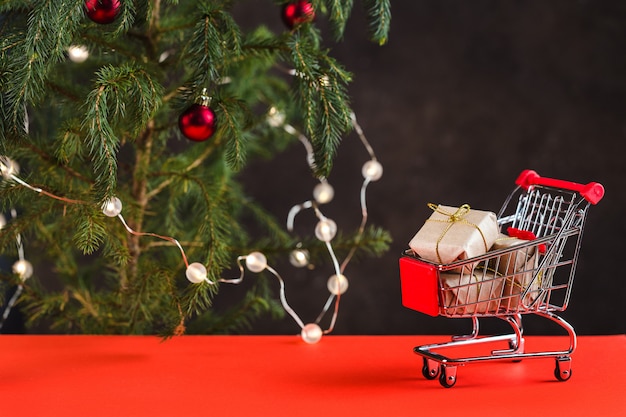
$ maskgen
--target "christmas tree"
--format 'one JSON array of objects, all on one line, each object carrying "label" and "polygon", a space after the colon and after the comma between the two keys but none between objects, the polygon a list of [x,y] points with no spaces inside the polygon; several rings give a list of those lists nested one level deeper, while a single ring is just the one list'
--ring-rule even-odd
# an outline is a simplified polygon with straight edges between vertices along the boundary
[{"label": "christmas tree", "polygon": [[[331,55],[326,38],[340,41],[353,7],[353,0],[276,1],[276,14],[284,18],[284,31],[272,31],[261,21],[251,30],[241,29],[232,13],[236,1],[142,0],[2,0],[0,7],[0,152],[3,178],[0,195],[4,217],[0,238],[0,253],[6,258],[23,260],[26,247],[28,262],[1,272],[2,282],[20,288],[18,303],[27,314],[29,326],[39,323],[61,332],[136,334],[237,331],[261,314],[285,314],[276,294],[276,282],[266,266],[297,252],[309,261],[328,263],[328,240],[332,240],[338,257],[349,259],[355,254],[379,255],[388,247],[389,235],[372,225],[325,239],[289,233],[274,213],[268,213],[248,196],[240,178],[250,160],[270,157],[304,138],[310,146],[311,175],[325,185],[340,141],[355,126],[347,92],[351,76]],[[211,311],[212,299],[219,293],[220,281],[240,282],[245,266],[258,273],[244,298],[219,315]],[[389,0],[363,0],[373,42],[385,44],[390,20]]]}]

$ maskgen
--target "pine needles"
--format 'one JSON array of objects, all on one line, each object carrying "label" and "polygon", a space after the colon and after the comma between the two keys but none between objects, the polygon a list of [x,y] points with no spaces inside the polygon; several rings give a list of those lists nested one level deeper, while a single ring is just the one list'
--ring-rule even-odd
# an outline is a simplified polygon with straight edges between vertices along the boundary
[{"label": "pine needles", "polygon": [[[278,108],[310,138],[314,153],[316,178],[329,176],[340,139],[351,129],[348,87],[352,76],[322,46],[322,33],[310,22],[276,34],[262,24],[245,34],[230,11],[234,1],[122,1],[118,17],[111,25],[97,25],[84,17],[84,0],[4,0],[0,5],[0,153],[19,161],[24,179],[67,198],[51,199],[15,183],[3,182],[0,191],[2,212],[17,207],[17,217],[1,230],[0,249],[3,256],[15,257],[15,236],[22,237],[31,262],[44,265],[25,286],[23,301],[33,324],[42,320],[58,331],[96,333],[148,333],[171,334],[186,326],[199,332],[224,332],[247,327],[260,314],[276,314],[278,305],[268,283],[262,278],[236,306],[219,316],[210,309],[219,285],[189,283],[184,277],[184,264],[175,246],[146,235],[132,234],[118,222],[101,214],[102,203],[113,197],[120,197],[129,227],[137,231],[155,231],[183,242],[188,258],[206,264],[210,280],[217,281],[238,255],[263,246],[272,254],[289,254],[295,239],[283,231],[276,220],[246,195],[237,175],[253,158],[270,156],[296,139],[280,129],[270,128],[265,120],[269,108]],[[217,130],[210,140],[192,145],[182,138],[176,123],[179,114],[205,91],[211,98],[209,105],[217,114]],[[343,38],[354,1],[316,0],[313,6],[328,17],[335,39]],[[385,44],[390,21],[389,0],[364,0],[373,41]],[[358,243],[361,253],[376,255],[388,247],[389,236],[379,229],[368,229],[358,242],[349,236],[338,237],[339,251]],[[91,54],[84,64],[68,60],[68,47],[85,44]],[[252,222],[269,235],[260,237],[247,231],[244,222]],[[309,242],[314,256],[325,249],[319,243]],[[54,291],[41,283],[54,275]],[[15,277],[5,272],[2,279],[14,284]]]}]

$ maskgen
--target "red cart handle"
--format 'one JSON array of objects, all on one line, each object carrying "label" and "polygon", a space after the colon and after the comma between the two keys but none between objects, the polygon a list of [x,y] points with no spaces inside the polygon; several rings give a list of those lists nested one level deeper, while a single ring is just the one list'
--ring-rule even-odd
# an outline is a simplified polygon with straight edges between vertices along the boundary
[{"label": "red cart handle", "polygon": [[596,204],[604,197],[604,188],[601,183],[591,182],[585,185],[568,181],[542,177],[533,170],[524,170],[518,177],[515,183],[525,189],[527,189],[534,185],[541,185],[551,187],[564,189],[578,192],[583,197],[592,204]]}]

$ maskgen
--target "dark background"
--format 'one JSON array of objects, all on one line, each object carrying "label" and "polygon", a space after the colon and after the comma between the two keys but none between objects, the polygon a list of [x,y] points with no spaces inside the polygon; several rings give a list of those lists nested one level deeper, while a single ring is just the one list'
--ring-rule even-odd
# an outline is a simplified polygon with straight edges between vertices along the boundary
[{"label": "dark background", "polygon": [[[569,308],[562,314],[580,334],[626,333],[626,278],[622,261],[626,253],[625,145],[626,85],[626,3],[620,0],[609,1],[535,0],[528,1],[392,0],[392,21],[389,43],[382,47],[368,41],[361,3],[357,1],[343,43],[331,43],[332,54],[355,75],[349,90],[356,115],[384,168],[383,179],[368,186],[369,222],[387,228],[394,238],[390,251],[380,259],[364,258],[345,269],[351,286],[342,300],[335,334],[406,334],[463,332],[470,329],[468,321],[431,317],[402,307],[397,259],[429,214],[428,201],[451,205],[468,202],[472,207],[497,211],[522,170],[530,168],[542,175],[584,183],[596,180],[606,187],[605,199],[590,209]],[[248,190],[276,215],[285,218],[292,205],[311,198],[312,186],[301,145],[295,146],[276,159],[252,165],[247,176]],[[336,199],[322,210],[344,230],[356,230],[360,222],[359,189],[362,181],[361,166],[369,158],[354,132],[344,139],[329,182],[336,188]],[[333,272],[329,265],[310,271],[294,270],[280,271],[286,281],[287,299],[306,323],[315,320],[327,296],[326,281]],[[277,30],[282,30],[275,7],[254,0],[255,11],[241,6],[239,19],[244,22],[264,22]],[[251,333],[296,333],[300,330],[289,316],[282,321],[263,320],[254,324]],[[528,318],[526,333],[552,333],[555,326]],[[228,304],[233,289],[223,287],[216,304]],[[316,22],[324,28],[323,18]]]}]

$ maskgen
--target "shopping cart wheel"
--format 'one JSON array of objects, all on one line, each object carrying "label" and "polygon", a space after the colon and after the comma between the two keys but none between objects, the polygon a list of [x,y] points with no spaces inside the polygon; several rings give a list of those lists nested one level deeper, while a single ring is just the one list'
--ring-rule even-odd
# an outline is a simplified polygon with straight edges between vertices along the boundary
[{"label": "shopping cart wheel", "polygon": [[569,357],[556,358],[556,364],[554,374],[557,380],[562,381],[566,381],[570,379],[572,374],[571,363],[571,358]]},{"label": "shopping cart wheel", "polygon": [[[524,352],[524,340],[522,337],[521,342],[521,343],[519,347],[516,339],[510,340],[508,342],[510,350],[517,354],[523,354]],[[522,359],[520,358],[511,359],[513,363],[518,363],[522,361]]]},{"label": "shopping cart wheel", "polygon": [[440,373],[439,377],[439,381],[442,386],[446,388],[450,388],[454,386],[456,382],[456,366],[447,366],[442,364]]},{"label": "shopping cart wheel", "polygon": [[433,380],[437,378],[439,374],[439,366],[437,362],[426,358],[423,358],[423,362],[422,373],[425,378],[429,380]]}]

